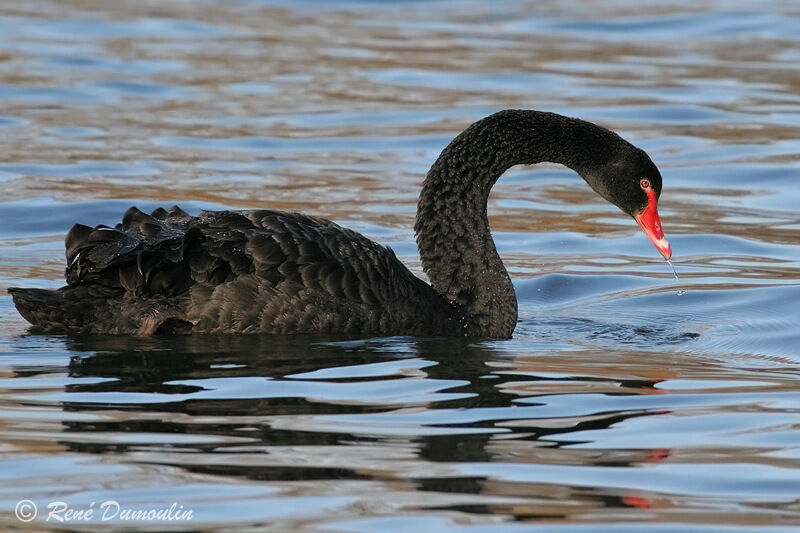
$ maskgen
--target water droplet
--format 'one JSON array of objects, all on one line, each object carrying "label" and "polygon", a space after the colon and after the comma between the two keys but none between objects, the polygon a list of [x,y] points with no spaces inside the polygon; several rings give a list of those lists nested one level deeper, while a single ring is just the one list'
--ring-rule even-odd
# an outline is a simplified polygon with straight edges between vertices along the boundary
[{"label": "water droplet", "polygon": [[[676,270],[674,266],[668,258],[666,261],[669,265],[672,270],[675,279],[679,281],[679,278],[677,274]],[[687,291],[683,289],[679,289],[676,294],[681,297]]]}]

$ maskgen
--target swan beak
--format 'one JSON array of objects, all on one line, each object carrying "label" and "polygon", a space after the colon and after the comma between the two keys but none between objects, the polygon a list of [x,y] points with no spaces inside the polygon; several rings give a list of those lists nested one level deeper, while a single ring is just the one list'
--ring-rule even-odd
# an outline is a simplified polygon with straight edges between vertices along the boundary
[{"label": "swan beak", "polygon": [[670,245],[664,235],[657,209],[657,199],[654,191],[648,188],[646,191],[649,201],[647,207],[639,213],[634,215],[634,218],[645,234],[651,241],[666,260],[670,260],[672,253]]}]

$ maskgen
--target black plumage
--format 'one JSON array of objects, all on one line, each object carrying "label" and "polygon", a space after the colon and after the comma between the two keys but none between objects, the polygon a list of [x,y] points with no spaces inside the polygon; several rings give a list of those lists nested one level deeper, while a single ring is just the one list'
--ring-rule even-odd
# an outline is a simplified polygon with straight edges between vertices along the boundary
[{"label": "black plumage", "polygon": [[647,155],[611,132],[593,124],[549,113],[511,110],[495,114],[477,122],[457,137],[443,152],[427,176],[420,199],[415,229],[424,267],[433,285],[416,278],[396,257],[392,250],[323,218],[275,210],[205,211],[194,217],[176,207],[146,214],[132,206],[116,227],[75,225],[66,236],[66,286],[56,290],[9,288],[20,314],[42,331],[138,334],[204,332],[249,333],[337,333],[363,335],[511,336],[517,320],[516,300],[511,282],[491,239],[486,210],[489,189],[505,170],[518,163],[560,162],[579,172],[594,189],[632,215],[648,204],[635,183],[646,173],[661,192],[660,176]]}]

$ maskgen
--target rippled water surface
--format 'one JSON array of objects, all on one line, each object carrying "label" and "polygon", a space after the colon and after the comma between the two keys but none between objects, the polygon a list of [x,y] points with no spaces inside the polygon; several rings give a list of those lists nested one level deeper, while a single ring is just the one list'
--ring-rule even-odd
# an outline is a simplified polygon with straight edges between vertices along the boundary
[{"label": "rippled water surface", "polygon": [[[30,0],[0,3],[0,384],[0,521],[4,528],[26,526],[13,513],[21,498],[40,508],[32,530],[65,525],[46,521],[48,503],[60,500],[79,511],[112,499],[127,509],[164,509],[174,503],[192,511],[191,523],[91,519],[72,528],[166,529],[267,527],[279,531],[563,531],[796,531],[800,526],[800,9],[796,2],[659,1],[351,2],[123,0],[104,2]],[[428,166],[456,133],[485,114],[507,107],[537,108],[577,116],[609,126],[649,152],[665,178],[659,208],[681,280],[677,281],[634,222],[601,199],[570,171],[553,165],[513,169],[496,185],[488,206],[497,244],[515,281],[521,318],[512,341],[279,337],[120,338],[28,335],[5,290],[9,286],[57,287],[63,282],[63,235],[74,222],[114,224],[130,204],[149,209],[179,202],[185,209],[261,207],[301,210],[333,219],[392,246],[413,271],[421,274],[412,229],[417,193]]]}]

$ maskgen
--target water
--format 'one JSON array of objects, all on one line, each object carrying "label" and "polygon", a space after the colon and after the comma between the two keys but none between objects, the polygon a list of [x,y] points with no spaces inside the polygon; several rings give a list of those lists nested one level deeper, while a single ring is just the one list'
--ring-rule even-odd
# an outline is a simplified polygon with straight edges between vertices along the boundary
[{"label": "water", "polygon": [[[676,281],[677,282],[679,281],[679,277],[675,268],[671,261],[668,258],[666,261],[670,268],[673,274]],[[678,289],[676,293],[676,295],[681,296],[687,292],[683,289]]]},{"label": "water", "polygon": [[[30,336],[7,296],[0,296],[0,516],[4,528],[23,526],[12,511],[22,498],[39,506],[35,530],[60,525],[45,521],[48,503],[63,501],[76,511],[96,510],[94,519],[71,528],[185,529],[266,527],[278,531],[529,531],[797,531],[800,526],[800,186],[800,10],[795,2],[533,2],[226,1],[90,2],[31,0],[0,5],[0,294],[9,286],[56,287],[62,282],[64,233],[74,222],[114,224],[132,203],[145,210],[176,203],[193,212],[210,207],[277,207],[324,215],[390,245],[415,272],[421,271],[411,230],[420,180],[440,150],[468,123],[500,108],[525,107],[559,112],[606,124],[649,152],[665,176],[659,211],[682,280],[678,285],[634,222],[603,201],[569,171],[555,166],[514,169],[499,182],[490,199],[491,224],[520,299],[520,323],[511,341],[236,337],[163,339]],[[181,507],[193,511],[189,522],[103,521],[98,506],[112,500],[129,511]]]}]

